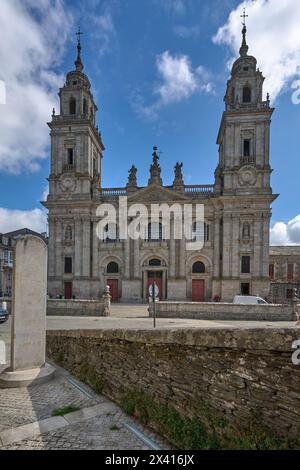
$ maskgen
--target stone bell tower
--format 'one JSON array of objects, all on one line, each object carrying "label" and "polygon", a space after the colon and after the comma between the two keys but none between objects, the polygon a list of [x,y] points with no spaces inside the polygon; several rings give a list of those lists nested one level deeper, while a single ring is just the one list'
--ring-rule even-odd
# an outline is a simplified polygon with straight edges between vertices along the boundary
[{"label": "stone bell tower", "polygon": [[80,30],[78,34],[77,55],[75,63],[75,69],[67,74],[66,81],[63,87],[59,90],[60,106],[59,115],[53,109],[52,120],[48,124],[51,130],[51,164],[49,180],[49,195],[44,205],[49,211],[49,249],[48,272],[48,292],[50,296],[63,296],[67,298],[89,298],[91,294],[91,277],[96,271],[96,256],[97,240],[94,240],[95,228],[93,215],[100,193],[102,170],[102,157],[104,148],[100,134],[96,125],[96,118],[97,108],[91,90],[91,84],[87,75],[82,72],[84,68],[81,57]]},{"label": "stone bell tower", "polygon": [[75,64],[75,69],[67,74],[66,82],[59,92],[60,104],[60,112],[57,116],[53,109],[52,121],[48,124],[51,130],[51,170],[49,180],[50,186],[49,199],[58,198],[63,198],[67,195],[72,198],[89,199],[93,198],[93,187],[101,185],[102,159],[104,148],[100,134],[96,125],[96,118],[97,108],[91,90],[91,84],[87,75],[83,73],[84,66],[81,57],[81,44],[80,39],[81,31],[78,32],[77,57]]},{"label": "stone bell tower", "polygon": [[263,101],[263,86],[264,78],[261,71],[257,68],[257,61],[255,57],[248,55],[248,47],[246,39],[245,11],[243,15],[242,44],[240,50],[240,57],[234,62],[225,95],[225,110],[223,114],[217,140],[219,147],[219,161],[215,174],[215,191],[219,194],[222,205],[222,217],[220,221],[220,253],[221,279],[219,292],[223,300],[231,300],[235,294],[268,296],[269,288],[269,227],[271,212],[270,207],[276,196],[273,195],[270,180],[272,171],[270,165],[270,131],[271,117],[274,110],[270,105],[269,95]]}]

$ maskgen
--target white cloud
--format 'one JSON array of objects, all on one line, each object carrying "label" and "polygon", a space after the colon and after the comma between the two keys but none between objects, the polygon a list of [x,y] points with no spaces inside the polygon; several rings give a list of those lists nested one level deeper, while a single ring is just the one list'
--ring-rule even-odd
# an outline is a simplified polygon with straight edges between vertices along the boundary
[{"label": "white cloud", "polygon": [[159,96],[155,102],[148,106],[144,105],[144,100],[141,94],[136,92],[132,94],[132,105],[136,112],[146,118],[153,119],[157,117],[158,110],[167,105],[180,102],[187,99],[196,92],[209,93],[213,92],[213,86],[210,80],[210,74],[202,65],[194,69],[188,56],[186,55],[174,55],[173,57],[169,51],[166,51],[156,57],[156,66],[159,77],[159,82],[154,88],[154,95]]},{"label": "white cloud", "polygon": [[46,124],[50,117],[53,106],[57,104],[57,91],[65,79],[53,70],[59,63],[62,57],[67,38],[70,34],[72,23],[70,16],[64,9],[62,0],[43,0],[38,2],[31,0],[1,0],[0,29],[1,33],[0,50],[0,79],[6,83],[6,105],[0,105],[0,169],[14,173],[19,173],[25,169],[31,171],[38,169],[40,160],[47,157],[47,152],[49,145],[49,130]]},{"label": "white cloud", "polygon": [[46,213],[39,209],[35,209],[27,211],[17,210],[9,210],[4,208],[0,208],[0,233],[5,233],[23,228],[28,228],[35,231],[40,233],[46,231],[47,217]]},{"label": "white cloud", "polygon": [[97,55],[101,56],[105,54],[111,50],[112,44],[116,42],[117,36],[112,17],[111,12],[107,11],[102,15],[89,15],[88,19],[90,23],[93,27],[91,33],[93,37],[97,42]]},{"label": "white cloud", "polygon": [[300,245],[300,214],[293,219],[287,223],[279,222],[272,227],[270,232],[271,236],[271,245]]},{"label": "white cloud", "polygon": [[197,87],[198,87],[196,75],[192,69],[189,58],[184,55],[179,55],[172,57],[168,50],[164,52],[164,53],[157,57],[157,61],[156,63],[157,69],[162,79],[162,83],[157,87],[155,91],[160,97],[163,103],[167,104],[171,102],[176,102],[187,98],[196,91]]},{"label": "white cloud", "polygon": [[294,77],[300,73],[300,2],[296,0],[245,0],[234,10],[230,14],[227,23],[219,29],[216,35],[213,39],[215,43],[230,45],[236,58],[241,44],[241,20],[242,8],[246,7],[248,16],[247,21],[247,41],[249,46],[249,50],[248,54],[253,55],[258,59],[258,65],[266,78],[265,85],[265,91],[270,93],[273,100],[290,84]]}]

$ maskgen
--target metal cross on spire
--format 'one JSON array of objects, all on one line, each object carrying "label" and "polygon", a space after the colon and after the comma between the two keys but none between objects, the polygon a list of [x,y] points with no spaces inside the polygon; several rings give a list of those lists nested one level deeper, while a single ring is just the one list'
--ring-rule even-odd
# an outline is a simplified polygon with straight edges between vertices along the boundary
[{"label": "metal cross on spire", "polygon": [[82,72],[82,71],[84,67],[81,58],[81,51],[82,47],[81,46],[81,35],[83,35],[83,34],[80,29],[80,26],[76,35],[78,39],[77,50],[78,51],[77,58],[75,62],[76,68],[76,70]]},{"label": "metal cross on spire", "polygon": [[246,15],[246,10],[244,7],[243,11],[243,15],[241,15],[241,18],[243,18],[243,26],[246,26],[246,18],[248,18],[248,15]]},{"label": "metal cross on spire", "polygon": [[78,39],[78,44],[82,43],[81,42],[81,36],[85,33],[81,32],[80,26],[79,25],[78,32],[77,31],[76,35]]}]

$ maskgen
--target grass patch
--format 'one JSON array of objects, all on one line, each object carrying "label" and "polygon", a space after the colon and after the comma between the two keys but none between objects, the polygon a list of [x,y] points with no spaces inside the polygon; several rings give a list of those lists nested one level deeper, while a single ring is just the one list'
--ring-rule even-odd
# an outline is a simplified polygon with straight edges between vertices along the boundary
[{"label": "grass patch", "polygon": [[240,432],[236,431],[232,438],[232,445],[235,449],[244,450],[285,450],[297,448],[297,442],[292,440],[278,437],[273,430],[269,428],[262,423],[262,419],[259,413],[253,413],[248,423],[247,427],[242,428]]},{"label": "grass patch", "polygon": [[63,365],[64,359],[64,355],[62,351],[57,352],[59,353],[54,354],[53,359],[56,364],[60,366]]},{"label": "grass patch", "polygon": [[73,404],[67,405],[61,408],[57,409],[52,412],[52,416],[63,416],[69,413],[76,412],[74,411],[79,411],[80,409],[81,408],[76,405]]},{"label": "grass patch", "polygon": [[121,428],[114,424],[108,428],[112,431],[119,431]]},{"label": "grass patch", "polygon": [[151,397],[139,392],[128,392],[122,397],[121,406],[127,414],[136,416],[143,424],[149,424],[160,430],[160,433],[166,437],[179,448],[184,450],[219,449],[220,445],[216,435],[208,433],[205,426],[198,417],[190,419],[182,415],[172,406],[159,404],[152,399]]},{"label": "grass patch", "polygon": [[236,450],[285,450],[299,448],[299,442],[279,437],[267,426],[263,424],[263,417],[258,413],[253,413],[246,424],[238,430],[233,426],[219,413],[208,404],[198,399],[192,405],[194,418],[187,418],[172,406],[165,404],[160,404],[153,400],[152,397],[137,391],[131,391],[122,395],[121,406],[125,413],[136,417],[144,424],[154,428],[178,448],[184,450],[215,450],[219,449]]},{"label": "grass patch", "polygon": [[87,363],[81,363],[79,366],[75,367],[74,371],[73,372],[76,377],[77,378],[81,381],[89,385],[96,393],[101,394],[102,394],[103,390],[105,386],[105,381],[98,373],[95,369],[94,367]]}]

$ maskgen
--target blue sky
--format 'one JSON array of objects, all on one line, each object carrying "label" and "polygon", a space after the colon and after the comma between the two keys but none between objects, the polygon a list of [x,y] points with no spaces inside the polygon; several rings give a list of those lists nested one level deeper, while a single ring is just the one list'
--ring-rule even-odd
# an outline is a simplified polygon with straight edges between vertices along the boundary
[{"label": "blue sky", "polygon": [[229,74],[229,65],[236,55],[241,39],[241,19],[242,7],[247,5],[249,53],[256,55],[261,70],[267,78],[265,92],[269,91],[275,107],[271,133],[271,164],[274,169],[272,184],[275,193],[280,193],[280,197],[273,205],[272,236],[276,243],[300,243],[300,219],[299,150],[300,106],[297,91],[300,87],[300,11],[298,0],[249,0],[242,2],[238,0],[84,0],[80,2],[76,0],[2,0],[3,5],[0,11],[0,25],[4,38],[0,47],[0,78],[6,85],[6,105],[0,105],[0,231],[10,230],[18,224],[29,225],[33,228],[42,229],[44,220],[39,203],[46,188],[49,169],[49,138],[46,122],[50,117],[53,105],[57,108],[57,90],[63,84],[64,76],[74,65],[76,40],[75,33],[79,24],[84,33],[82,41],[85,70],[92,82],[94,96],[99,108],[98,121],[106,148],[103,171],[103,186],[125,186],[128,170],[133,163],[138,167],[138,183],[143,186],[147,182],[153,144],[157,145],[161,153],[163,184],[172,184],[175,161],[182,161],[186,184],[198,184],[213,183],[213,175],[217,162],[216,138],[224,106],[223,99]]}]

